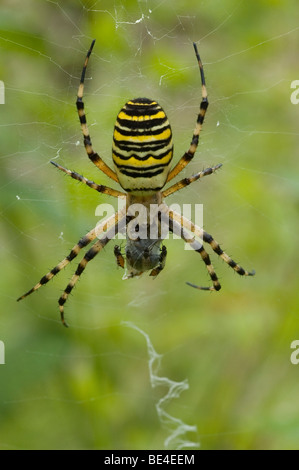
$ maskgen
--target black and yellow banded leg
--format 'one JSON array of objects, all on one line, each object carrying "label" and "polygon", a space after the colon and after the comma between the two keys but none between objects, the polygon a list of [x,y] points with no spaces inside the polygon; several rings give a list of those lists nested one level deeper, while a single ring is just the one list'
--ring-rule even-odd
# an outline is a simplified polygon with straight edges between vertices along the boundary
[{"label": "black and yellow banded leg", "polygon": [[23,299],[32,293],[37,290],[43,285],[47,283],[57,274],[64,268],[78,255],[82,248],[83,248],[92,242],[96,237],[96,229],[94,228],[83,237],[79,241],[72,249],[68,256],[65,258],[49,272],[41,278],[41,280],[31,289],[26,293],[17,299],[18,302]]},{"label": "black and yellow banded leg", "polygon": [[171,212],[169,212],[169,230],[173,233],[179,236],[187,243],[188,243],[193,250],[200,254],[201,257],[205,264],[213,285],[205,287],[198,286],[187,282],[187,284],[191,286],[201,290],[212,291],[219,291],[221,288],[219,281],[213,266],[211,263],[210,258],[203,246],[199,241],[189,235],[180,224],[175,221],[171,215]]},{"label": "black and yellow banded leg", "polygon": [[92,247],[85,255],[81,262],[79,264],[74,275],[72,277],[66,288],[61,296],[58,301],[62,324],[67,327],[68,326],[65,320],[64,315],[64,305],[67,300],[69,295],[85,269],[89,261],[91,261],[104,247],[110,240],[107,236],[102,240],[97,241]]},{"label": "black and yellow banded leg", "polygon": [[69,170],[65,168],[53,161],[51,161],[52,164],[60,170],[62,171],[73,178],[85,184],[91,188],[101,193],[115,197],[126,197],[126,193],[113,189],[104,185],[100,185],[96,183],[73,171]]},{"label": "black and yellow banded leg", "polygon": [[116,224],[119,217],[120,217],[120,213],[111,215],[111,217],[94,228],[83,237],[79,241],[72,249],[67,257],[65,258],[49,272],[41,278],[41,280],[32,288],[27,292],[18,298],[17,301],[19,301],[23,299],[40,288],[43,285],[47,283],[64,268],[78,255],[81,249],[85,247],[95,240],[98,236],[108,229]]},{"label": "black and yellow banded leg", "polygon": [[109,242],[118,232],[125,217],[124,215],[122,218],[119,218],[118,222],[106,232],[106,234],[100,239],[90,248],[81,261],[78,266],[75,273],[72,277],[66,288],[61,296],[58,301],[62,324],[67,327],[68,326],[65,320],[64,315],[64,305],[67,300],[69,295],[85,269],[87,265]]},{"label": "black and yellow banded leg", "polygon": [[82,131],[84,139],[84,145],[88,156],[91,161],[102,171],[109,177],[118,183],[118,179],[116,174],[102,159],[93,149],[91,139],[89,133],[84,107],[83,97],[84,87],[84,83],[86,71],[89,59],[95,43],[95,40],[93,40],[89,49],[87,53],[82,72],[77,97],[76,104],[77,108]]},{"label": "black and yellow banded leg", "polygon": [[208,168],[195,174],[190,177],[185,178],[176,183],[168,188],[166,190],[162,191],[162,197],[167,197],[177,191],[187,186],[201,178],[205,176],[210,175],[216,172],[222,165],[223,164],[219,164],[214,167]]},{"label": "black and yellow banded leg", "polygon": [[191,221],[185,218],[178,213],[174,211],[169,211],[169,217],[174,220],[181,224],[183,227],[187,228],[204,242],[209,244],[215,253],[229,265],[233,269],[240,275],[245,276],[254,276],[256,271],[248,271],[246,270],[238,264],[222,250],[220,246],[214,238],[209,234],[201,228],[197,226]]},{"label": "black and yellow banded leg", "polygon": [[179,161],[176,165],[170,172],[167,179],[167,182],[171,180],[181,172],[189,163],[193,158],[197,148],[198,147],[199,137],[201,131],[205,116],[208,106],[208,100],[203,66],[198,52],[197,45],[193,43],[194,48],[199,67],[201,78],[202,100],[200,106],[200,110],[197,119],[196,125],[193,134],[190,146],[188,150]]},{"label": "black and yellow banded leg", "polygon": [[240,275],[245,276],[254,276],[255,274],[255,270],[249,271],[246,270],[238,264],[229,256],[223,251],[218,243],[214,240],[212,236],[203,230],[203,233],[202,238],[204,242],[209,243],[215,253],[221,258],[233,269]]},{"label": "black and yellow banded leg", "polygon": [[163,245],[161,251],[159,263],[151,272],[150,275],[151,276],[155,279],[160,272],[164,269],[166,261],[167,251],[166,247],[167,246]]}]

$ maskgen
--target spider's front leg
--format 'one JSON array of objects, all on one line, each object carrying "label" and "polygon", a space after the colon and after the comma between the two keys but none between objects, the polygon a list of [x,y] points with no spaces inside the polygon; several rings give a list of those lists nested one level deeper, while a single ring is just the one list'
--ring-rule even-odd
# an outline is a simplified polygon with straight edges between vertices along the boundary
[{"label": "spider's front leg", "polygon": [[205,264],[213,285],[212,286],[204,287],[196,286],[187,282],[187,284],[191,286],[201,290],[214,291],[219,291],[221,288],[217,275],[211,262],[208,254],[205,250],[202,244],[192,236],[191,237],[183,227],[181,223],[177,223],[172,216],[172,212],[170,210],[169,215],[169,228],[171,232],[178,236],[185,241],[185,243],[189,244],[194,251],[200,254],[201,257]]},{"label": "spider's front leg", "polygon": [[[216,254],[241,276],[255,276],[255,270],[248,271],[238,264],[223,251],[217,241],[208,233],[175,211],[169,211],[170,220],[176,225],[174,225],[177,231],[181,230],[181,236],[186,242],[190,243],[191,247],[195,249],[193,245],[193,240],[196,241],[193,237],[189,242],[186,238],[186,233],[183,228],[187,228],[204,242],[209,244]],[[198,286],[188,282],[186,283],[190,286],[201,290],[219,290],[221,287],[208,255],[204,249],[202,243],[198,242],[198,249],[194,250],[199,252],[206,265],[213,283],[214,288],[207,288]]]},{"label": "spider's front leg", "polygon": [[86,247],[86,246],[96,239],[97,228],[94,228],[83,237],[79,241],[73,248],[67,257],[65,258],[49,272],[41,278],[39,282],[33,287],[28,291],[17,299],[18,302],[34,292],[47,283],[64,268],[78,255],[82,248]]},{"label": "spider's front leg", "polygon": [[[121,211],[114,216],[116,222],[106,233],[103,237],[98,240],[87,252],[84,257],[78,265],[75,273],[72,277],[70,281],[58,301],[62,324],[67,327],[68,326],[65,320],[64,313],[64,305],[77,282],[87,266],[88,263],[95,258],[100,251],[108,244],[110,240],[114,238],[116,234],[123,230],[124,226],[128,223],[128,220],[124,214],[124,211]],[[98,237],[100,235],[99,231],[96,232]],[[103,233],[103,230],[100,231]]]}]

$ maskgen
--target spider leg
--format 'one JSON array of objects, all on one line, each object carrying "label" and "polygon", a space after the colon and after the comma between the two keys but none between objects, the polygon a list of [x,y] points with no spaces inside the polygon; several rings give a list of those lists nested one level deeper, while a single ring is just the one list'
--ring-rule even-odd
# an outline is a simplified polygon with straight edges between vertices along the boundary
[{"label": "spider leg", "polygon": [[233,260],[223,251],[218,243],[213,238],[213,237],[201,228],[196,225],[191,221],[182,216],[178,213],[174,211],[170,211],[169,214],[170,219],[174,220],[181,224],[183,227],[188,228],[197,236],[204,242],[208,243],[216,254],[221,258],[232,268],[240,275],[249,276],[254,276],[256,271],[247,271],[239,265]]},{"label": "spider leg", "polygon": [[202,290],[215,291],[219,291],[221,288],[218,278],[212,264],[211,263],[210,258],[203,246],[199,241],[194,238],[196,237],[191,237],[184,229],[181,224],[176,222],[172,216],[172,212],[169,210],[169,230],[173,233],[177,235],[190,245],[193,250],[199,253],[206,266],[207,270],[212,281],[213,286],[204,287],[196,286],[187,282],[187,284],[198,289]]},{"label": "spider leg", "polygon": [[166,261],[167,251],[166,247],[167,246],[163,245],[161,251],[159,263],[151,272],[151,273],[148,275],[153,276],[154,280],[158,274],[164,269]]},{"label": "spider leg", "polygon": [[116,258],[117,265],[122,268],[124,268],[125,261],[120,249],[120,248],[117,244],[114,248],[114,254]]},{"label": "spider leg", "polygon": [[125,193],[111,188],[103,185],[99,185],[96,183],[73,171],[69,170],[65,168],[53,161],[51,161],[52,164],[60,170],[62,171],[73,178],[83,183],[101,193],[102,193],[115,197],[125,197],[126,195]]},{"label": "spider leg", "polygon": [[[67,300],[69,295],[85,269],[87,265],[108,243],[118,232],[120,229],[121,224],[125,217],[123,217],[110,228],[107,233],[92,246],[78,265],[75,273],[72,277],[70,281],[58,301],[62,324],[67,327],[68,326],[65,320],[64,315],[64,305]],[[125,221],[128,223],[129,219]]]},{"label": "spider leg", "polygon": [[95,240],[96,237],[104,231],[105,231],[115,224],[119,217],[119,213],[111,215],[111,217],[94,228],[83,237],[79,241],[72,249],[67,257],[65,258],[49,272],[41,278],[41,280],[32,288],[27,292],[18,298],[17,301],[19,301],[23,299],[32,293],[37,290],[43,285],[47,283],[57,274],[64,268],[78,255],[82,248],[83,248]]},{"label": "spider leg", "polygon": [[95,43],[95,40],[93,40],[89,49],[87,53],[82,72],[78,91],[77,96],[76,104],[77,108],[82,131],[84,139],[84,145],[88,156],[91,161],[102,171],[109,177],[118,183],[118,179],[116,174],[102,159],[93,149],[91,139],[89,133],[84,107],[83,97],[84,87],[84,83],[86,71],[89,59]]},{"label": "spider leg", "polygon": [[196,124],[189,149],[181,158],[175,166],[170,172],[167,179],[167,182],[171,180],[186,167],[193,158],[195,153],[198,146],[199,136],[201,131],[205,116],[208,106],[208,100],[205,79],[203,67],[198,51],[197,46],[194,42],[193,45],[198,63],[201,77],[202,98],[200,106],[200,110],[198,115]]},{"label": "spider leg", "polygon": [[222,165],[223,164],[219,164],[214,167],[208,168],[195,174],[190,177],[185,178],[181,180],[162,192],[162,197],[164,198],[185,187],[203,177],[209,175],[216,172]]}]

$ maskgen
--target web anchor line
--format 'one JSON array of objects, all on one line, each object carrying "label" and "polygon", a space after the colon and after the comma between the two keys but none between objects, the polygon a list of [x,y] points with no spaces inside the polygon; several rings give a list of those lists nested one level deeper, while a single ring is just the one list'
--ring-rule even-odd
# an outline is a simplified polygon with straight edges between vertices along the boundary
[{"label": "web anchor line", "polygon": [[166,410],[167,405],[175,398],[179,398],[182,392],[189,389],[188,379],[178,382],[174,381],[166,377],[162,377],[158,375],[160,368],[162,356],[156,352],[150,340],[149,335],[142,330],[132,322],[123,322],[120,324],[136,330],[146,339],[149,359],[148,365],[149,369],[150,380],[152,388],[161,387],[166,388],[167,392],[156,404],[156,410],[160,421],[164,428],[168,430],[170,433],[164,441],[165,448],[180,450],[200,447],[200,443],[192,441],[187,439],[186,435],[190,433],[198,433],[197,426],[195,425],[189,425],[185,423],[180,419],[169,414]]}]

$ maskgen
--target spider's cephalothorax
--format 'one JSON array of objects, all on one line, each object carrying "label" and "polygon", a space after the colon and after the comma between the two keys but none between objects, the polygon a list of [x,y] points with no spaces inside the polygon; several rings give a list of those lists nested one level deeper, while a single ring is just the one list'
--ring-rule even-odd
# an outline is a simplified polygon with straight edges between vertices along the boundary
[{"label": "spider's cephalothorax", "polygon": [[[119,264],[121,253],[117,251],[115,253],[117,256],[118,264],[126,267],[125,274],[122,279],[127,279],[140,276],[146,271],[150,271],[150,276],[156,277],[163,268],[166,260],[166,247],[162,245],[163,240],[168,233],[168,219],[166,206],[162,203],[162,195],[159,190],[153,194],[142,196],[138,194],[129,193],[127,197],[127,204],[126,211],[127,217],[125,257]],[[167,234],[165,229],[166,224],[167,225]]]},{"label": "spider's cephalothorax", "polygon": [[128,239],[125,250],[126,264],[126,271],[122,279],[127,279],[140,276],[147,271],[151,271],[150,276],[156,276],[160,270],[159,266],[163,265],[166,257],[166,250],[165,246],[162,246],[162,239],[153,240],[148,238],[143,240],[132,240]]},{"label": "spider's cephalothorax", "polygon": [[157,102],[144,98],[137,98],[127,102],[118,114],[113,135],[113,160],[117,176],[120,184],[125,191],[133,193],[146,194],[154,193],[162,189],[166,182],[173,154],[173,147],[171,127],[165,113],[161,107]]},{"label": "spider's cephalothorax", "polygon": [[[74,274],[58,301],[62,322],[67,327],[64,317],[64,305],[68,297],[87,265],[107,244],[120,231],[126,230],[127,243],[124,257],[119,246],[115,246],[114,252],[118,266],[126,268],[125,279],[138,276],[147,270],[154,279],[164,268],[166,259],[166,248],[163,244],[162,230],[173,232],[190,245],[193,250],[199,253],[206,266],[213,285],[203,287],[189,283],[186,284],[201,290],[219,291],[221,287],[203,243],[207,243],[215,253],[240,275],[253,276],[255,271],[249,272],[245,270],[228,256],[210,234],[172,210],[164,203],[164,199],[170,195],[220,168],[221,164],[198,172],[190,177],[186,177],[165,189],[164,186],[181,172],[193,158],[197,148],[200,133],[208,105],[207,93],[203,68],[196,44],[193,44],[200,72],[202,88],[202,97],[195,127],[189,148],[174,167],[170,169],[173,152],[172,134],[169,122],[162,108],[154,101],[144,98],[139,98],[128,101],[118,114],[113,135],[113,159],[115,171],[111,169],[93,149],[87,125],[83,100],[84,82],[87,66],[95,41],[93,41],[84,62],[76,103],[84,139],[84,145],[89,159],[104,173],[123,188],[125,192],[114,189],[104,185],[100,185],[54,162],[50,162],[68,175],[101,193],[114,197],[126,198],[126,206],[90,231],[74,246],[69,255],[50,271],[31,289],[17,300],[21,300],[44,285],[73,260],[85,246],[93,244],[78,265]],[[153,206],[158,208],[159,217],[153,219],[151,210]]]}]

